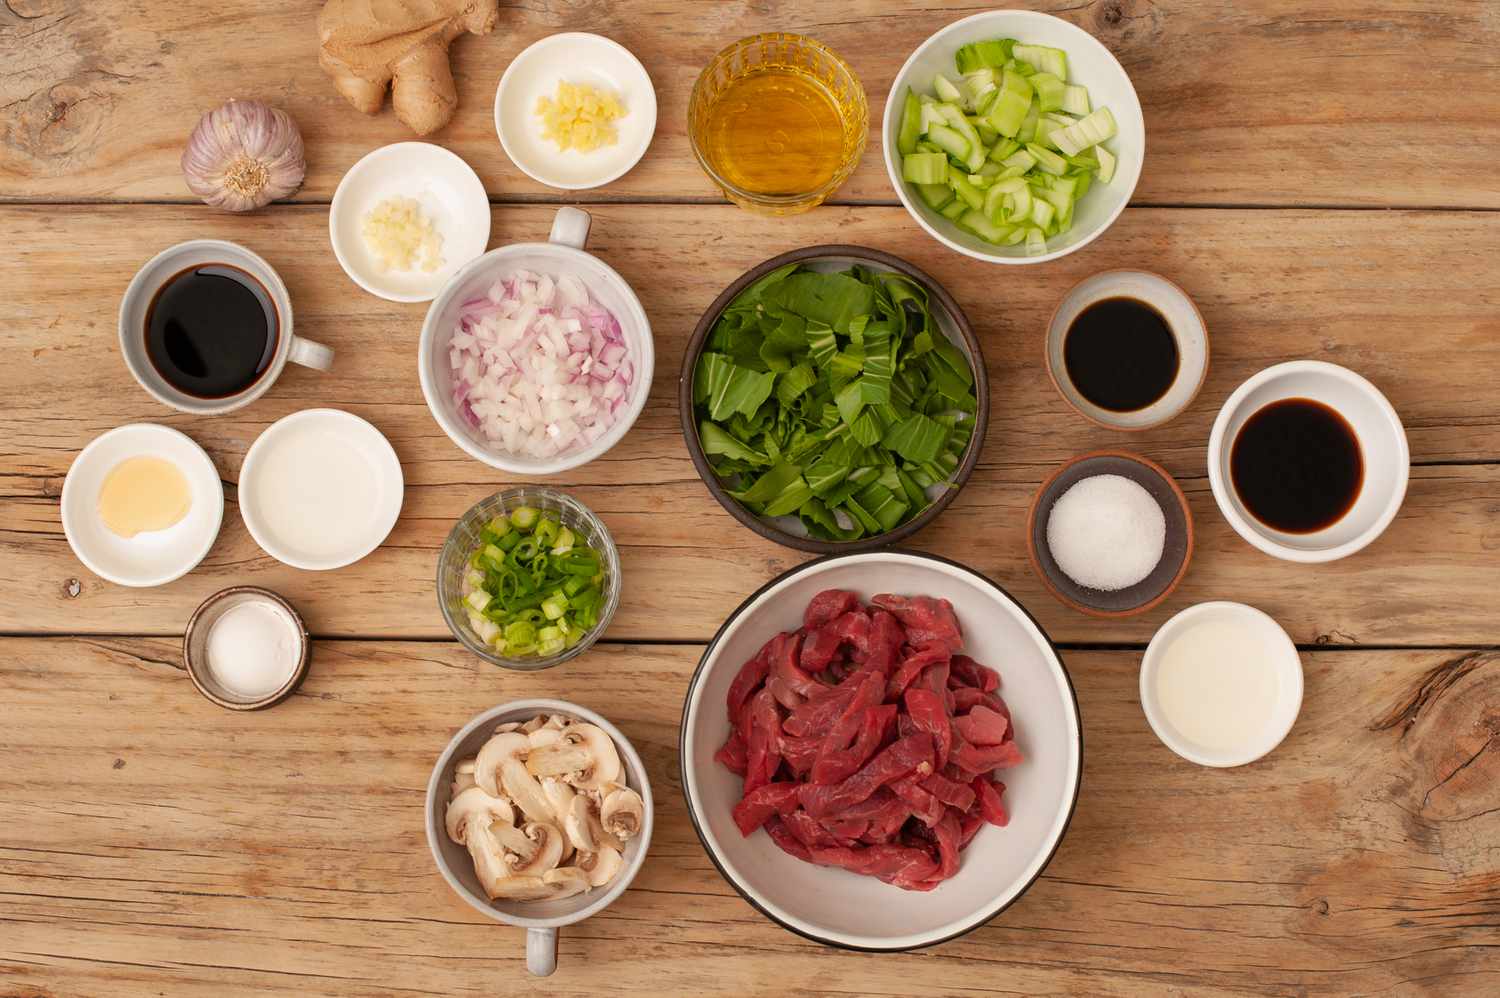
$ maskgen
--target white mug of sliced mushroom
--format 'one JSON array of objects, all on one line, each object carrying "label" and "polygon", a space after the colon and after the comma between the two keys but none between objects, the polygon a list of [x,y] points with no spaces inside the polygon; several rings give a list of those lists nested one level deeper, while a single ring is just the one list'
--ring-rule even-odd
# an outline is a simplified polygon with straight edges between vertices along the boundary
[{"label": "white mug of sliced mushroom", "polygon": [[477,910],[500,921],[527,929],[527,970],[545,977],[556,969],[558,928],[595,915],[626,890],[645,858],[652,830],[652,798],[645,768],[634,748],[614,726],[594,712],[563,701],[534,699],[503,704],[474,718],[453,738],[439,759],[427,788],[427,838],[440,872],[453,890]]}]

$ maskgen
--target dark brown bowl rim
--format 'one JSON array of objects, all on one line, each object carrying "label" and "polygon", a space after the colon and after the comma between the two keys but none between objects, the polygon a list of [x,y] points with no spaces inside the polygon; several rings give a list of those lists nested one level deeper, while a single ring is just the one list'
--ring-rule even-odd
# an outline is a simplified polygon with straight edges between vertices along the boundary
[{"label": "dark brown bowl rim", "polygon": [[[1189,505],[1184,494],[1172,475],[1158,463],[1137,453],[1118,449],[1101,449],[1073,457],[1056,468],[1037,489],[1029,506],[1026,522],[1027,553],[1033,571],[1052,595],[1065,605],[1091,616],[1101,618],[1122,618],[1141,614],[1159,605],[1172,594],[1186,575],[1195,547],[1195,532]],[[1036,547],[1036,520],[1041,500],[1051,486],[1061,475],[1080,463],[1102,457],[1119,458],[1142,465],[1164,480],[1169,486],[1183,512],[1185,528],[1185,548],[1181,565],[1165,587],[1152,599],[1137,606],[1121,610],[1103,610],[1076,601],[1059,588],[1042,565]]]},{"label": "dark brown bowl rim", "polygon": [[[1044,365],[1052,385],[1064,402],[1075,412],[1096,425],[1115,431],[1137,433],[1161,427],[1175,419],[1188,409],[1197,398],[1206,383],[1212,363],[1212,349],[1207,324],[1195,301],[1180,284],[1155,271],[1138,268],[1116,268],[1091,274],[1074,283],[1059,299],[1049,317],[1043,332]],[[1152,423],[1138,426],[1127,426],[1103,420],[1080,407],[1064,391],[1059,376],[1052,363],[1051,352],[1051,334],[1062,307],[1083,284],[1099,277],[1124,273],[1141,273],[1160,280],[1178,291],[1193,310],[1204,333],[1204,357],[1203,368],[1196,385],[1180,407]]]},{"label": "dark brown bowl rim", "polygon": [[[852,553],[880,548],[901,541],[926,526],[946,508],[967,481],[978,461],[990,415],[988,376],[981,345],[966,314],[952,295],[926,272],[900,258],[880,250],[852,244],[825,244],[788,251],[769,259],[745,272],[716,297],[697,323],[684,351],[678,389],[679,414],[684,440],[699,477],[719,504],[742,524],[766,538],[784,546],[817,554]],[[851,541],[831,541],[794,535],[767,524],[737,502],[720,483],[702,448],[694,415],[692,383],[696,362],[710,331],[730,302],[755,280],[784,265],[832,257],[849,257],[873,262],[915,280],[925,288],[948,313],[968,349],[975,378],[976,413],[973,434],[948,489],[917,516],[885,533]]]},{"label": "dark brown bowl rim", "polygon": [[[253,711],[269,708],[288,698],[300,685],[307,675],[310,655],[310,639],[303,619],[290,602],[275,592],[256,586],[234,586],[219,591],[209,596],[195,609],[188,622],[183,639],[183,658],[185,671],[200,694],[220,707],[237,711]],[[200,678],[199,668],[190,652],[192,638],[200,623],[204,611],[213,604],[225,598],[242,593],[255,595],[274,602],[288,613],[297,626],[300,637],[300,653],[297,665],[288,679],[281,687],[259,700],[246,702],[230,701],[219,696]]]}]

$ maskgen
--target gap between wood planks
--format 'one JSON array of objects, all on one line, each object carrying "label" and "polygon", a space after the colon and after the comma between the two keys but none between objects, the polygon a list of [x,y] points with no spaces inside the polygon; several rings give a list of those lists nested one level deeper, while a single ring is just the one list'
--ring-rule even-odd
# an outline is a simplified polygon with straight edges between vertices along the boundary
[{"label": "gap between wood planks", "polygon": [[[1500,206],[1434,205],[1392,203],[1376,205],[1329,202],[1172,202],[1132,201],[1126,206],[1135,209],[1308,211],[1471,213],[1500,213]],[[724,197],[631,194],[622,196],[594,195],[584,198],[552,194],[515,193],[506,195],[488,195],[490,206],[662,206],[732,206]],[[62,207],[117,206],[190,207],[203,204],[197,198],[128,198],[106,197],[70,198],[0,195],[0,206],[53,206]],[[900,200],[893,198],[833,198],[823,203],[829,207],[902,207]],[[265,208],[326,207],[332,205],[329,197],[274,201]]]}]

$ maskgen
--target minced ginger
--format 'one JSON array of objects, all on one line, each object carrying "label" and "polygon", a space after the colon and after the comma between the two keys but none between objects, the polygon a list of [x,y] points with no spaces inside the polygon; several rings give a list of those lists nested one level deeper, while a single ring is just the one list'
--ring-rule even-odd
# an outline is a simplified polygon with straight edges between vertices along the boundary
[{"label": "minced ginger", "polygon": [[618,136],[613,122],[625,115],[625,110],[617,95],[606,88],[599,88],[587,83],[576,84],[561,80],[555,98],[540,97],[535,112],[543,120],[543,138],[555,142],[563,152],[571,148],[586,153],[617,142]]},{"label": "minced ginger", "polygon": [[441,256],[442,238],[415,199],[396,196],[381,200],[363,219],[362,234],[367,247],[385,270],[412,270],[418,267],[425,272],[434,272],[444,263]]}]

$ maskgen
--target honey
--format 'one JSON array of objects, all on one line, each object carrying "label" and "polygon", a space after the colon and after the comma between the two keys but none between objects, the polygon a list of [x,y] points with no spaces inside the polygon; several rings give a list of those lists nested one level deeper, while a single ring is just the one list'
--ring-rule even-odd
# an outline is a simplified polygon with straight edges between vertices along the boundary
[{"label": "honey", "polygon": [[768,69],[732,80],[709,109],[705,134],[705,154],[716,172],[733,185],[751,193],[789,198],[825,187],[834,176],[842,162],[844,140],[842,122],[837,105],[824,86],[814,78],[790,70]]},{"label": "honey", "polygon": [[118,536],[129,539],[140,533],[167,529],[185,518],[192,505],[191,487],[182,472],[171,462],[155,456],[139,456],[126,459],[114,467],[104,479],[98,498],[98,513],[105,526]]}]

